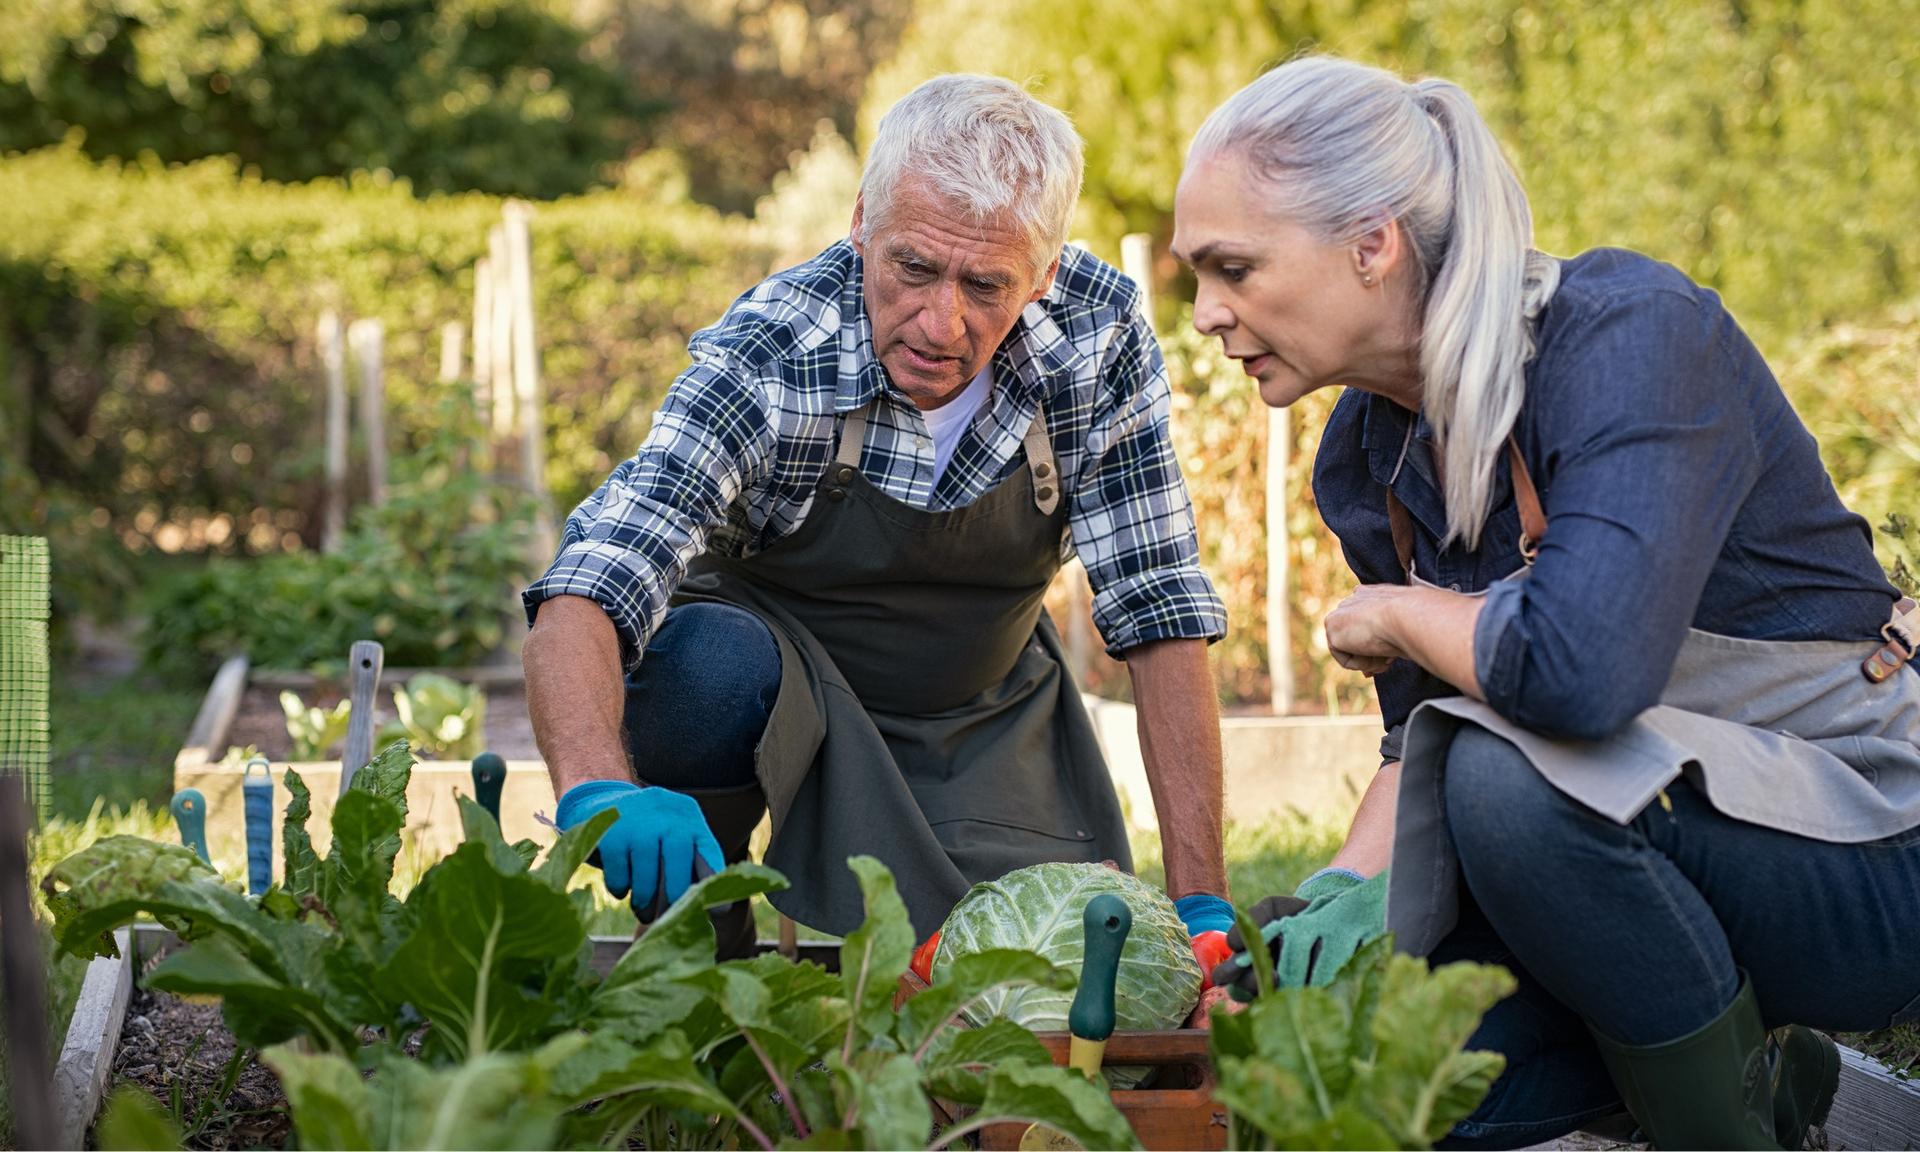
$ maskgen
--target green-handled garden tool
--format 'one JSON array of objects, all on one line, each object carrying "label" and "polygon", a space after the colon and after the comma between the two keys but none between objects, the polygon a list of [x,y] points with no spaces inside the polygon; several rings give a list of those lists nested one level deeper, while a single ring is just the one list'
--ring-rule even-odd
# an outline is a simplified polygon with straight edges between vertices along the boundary
[{"label": "green-handled garden tool", "polygon": [[193,787],[176,792],[169,805],[181,837],[182,844],[192,850],[205,862],[211,863],[205,835],[206,802],[201,792]]},{"label": "green-handled garden tool", "polygon": [[506,765],[502,757],[490,751],[485,751],[471,761],[471,772],[476,801],[498,822],[500,818],[500,801],[506,773]]},{"label": "green-handled garden tool", "polygon": [[[1084,955],[1080,981],[1069,1011],[1069,1066],[1099,1083],[1106,1044],[1116,1027],[1115,994],[1121,953],[1131,928],[1131,910],[1121,897],[1105,892],[1089,900],[1083,913]],[[1029,1127],[1020,1140],[1021,1149],[1067,1149],[1080,1147],[1073,1139],[1047,1126],[1036,1124]]]}]

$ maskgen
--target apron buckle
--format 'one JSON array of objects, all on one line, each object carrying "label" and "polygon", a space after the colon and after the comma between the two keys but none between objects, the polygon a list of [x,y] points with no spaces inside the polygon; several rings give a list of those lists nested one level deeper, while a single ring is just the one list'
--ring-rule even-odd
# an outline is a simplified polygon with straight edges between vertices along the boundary
[{"label": "apron buckle", "polygon": [[1895,622],[1891,621],[1882,627],[1881,634],[1886,642],[1862,663],[1862,670],[1869,681],[1877,684],[1889,679],[1902,667],[1915,658],[1916,650],[1914,643],[1897,627]]},{"label": "apron buckle", "polygon": [[1530,566],[1534,564],[1538,554],[1538,543],[1532,536],[1523,531],[1519,537],[1518,550],[1525,565]]}]

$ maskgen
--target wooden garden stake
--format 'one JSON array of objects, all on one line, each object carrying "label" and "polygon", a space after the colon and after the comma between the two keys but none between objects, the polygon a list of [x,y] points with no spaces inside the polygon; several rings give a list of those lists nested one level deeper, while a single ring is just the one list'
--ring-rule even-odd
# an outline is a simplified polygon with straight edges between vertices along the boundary
[{"label": "wooden garden stake", "polygon": [[384,433],[383,323],[374,319],[361,319],[353,322],[348,328],[348,342],[354,353],[359,377],[360,420],[366,439],[370,502],[377,507],[384,503],[387,468],[387,450]]},{"label": "wooden garden stake", "polygon": [[490,342],[490,392],[492,400],[492,422],[494,438],[498,441],[512,434],[514,427],[514,399],[512,370],[513,312],[506,229],[497,224],[489,233],[490,310],[491,337]]},{"label": "wooden garden stake", "polygon": [[21,776],[9,771],[0,774],[0,977],[4,984],[8,1077],[16,1147],[53,1148],[57,1139],[52,1094],[45,967],[28,888],[28,806]]},{"label": "wooden garden stake", "polygon": [[1268,408],[1265,480],[1267,562],[1266,621],[1271,711],[1276,715],[1290,714],[1293,697],[1290,632],[1289,539],[1287,527],[1286,475],[1289,463],[1291,436],[1289,414],[1285,408]]},{"label": "wooden garden stake", "polygon": [[370,761],[373,753],[374,727],[374,705],[384,660],[384,649],[377,641],[363,640],[352,644],[349,661],[350,703],[348,730],[343,749],[339,791],[342,796],[348,791],[353,775]]},{"label": "wooden garden stake", "polygon": [[320,313],[316,334],[317,344],[325,375],[325,454],[326,498],[322,536],[322,551],[329,552],[335,550],[344,531],[346,514],[348,454],[348,411],[345,350],[341,325],[337,314],[330,309]]},{"label": "wooden garden stake", "polygon": [[460,321],[449,321],[441,327],[441,352],[439,372],[439,381],[443,384],[452,384],[460,379],[463,360],[464,326]]},{"label": "wooden garden stake", "polygon": [[532,265],[530,233],[531,207],[512,200],[504,208],[512,296],[513,328],[513,375],[519,411],[521,470],[524,484],[535,501],[535,523],[530,545],[534,564],[542,568],[554,553],[555,543],[545,477],[544,394],[540,378],[533,308]]}]

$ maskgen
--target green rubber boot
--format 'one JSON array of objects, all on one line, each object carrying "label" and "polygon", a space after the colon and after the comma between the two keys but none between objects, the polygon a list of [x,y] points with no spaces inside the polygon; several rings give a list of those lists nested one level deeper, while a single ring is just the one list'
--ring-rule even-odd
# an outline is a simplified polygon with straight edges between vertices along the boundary
[{"label": "green rubber boot", "polygon": [[1798,1149],[1804,1145],[1809,1128],[1825,1123],[1837,1091],[1841,1063],[1835,1042],[1826,1035],[1803,1026],[1791,1025],[1774,1030],[1769,1040],[1772,1059],[1772,1091],[1775,1137],[1783,1148]]},{"label": "green rubber boot", "polygon": [[1783,1146],[1776,1135],[1773,1069],[1770,1065],[1768,1039],[1751,985],[1744,974],[1736,998],[1721,1015],[1691,1034],[1663,1044],[1644,1046],[1624,1045],[1592,1029],[1605,1064],[1626,1105],[1655,1147],[1662,1149],[1777,1149]]}]

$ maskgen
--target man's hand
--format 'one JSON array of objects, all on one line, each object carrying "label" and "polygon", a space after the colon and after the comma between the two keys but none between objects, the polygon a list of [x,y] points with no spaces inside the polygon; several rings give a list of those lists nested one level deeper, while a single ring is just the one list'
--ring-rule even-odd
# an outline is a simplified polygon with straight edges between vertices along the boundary
[{"label": "man's hand", "polygon": [[566,830],[611,807],[620,815],[601,840],[590,862],[602,867],[609,892],[617,898],[631,894],[630,903],[640,920],[647,923],[678,900],[699,877],[725,868],[723,853],[693,798],[661,788],[643,788],[627,781],[595,780],[573,786],[559,800],[556,823]]},{"label": "man's hand", "polygon": [[[1253,919],[1262,925],[1263,942],[1273,956],[1277,988],[1329,984],[1342,966],[1364,945],[1385,932],[1385,903],[1389,874],[1386,870],[1369,879],[1346,870],[1329,868],[1315,874],[1303,882],[1292,897],[1272,896],[1254,906]],[[1251,999],[1257,990],[1245,942],[1236,929],[1227,938],[1237,954],[1214,970],[1214,983],[1233,985],[1235,999]]]}]

